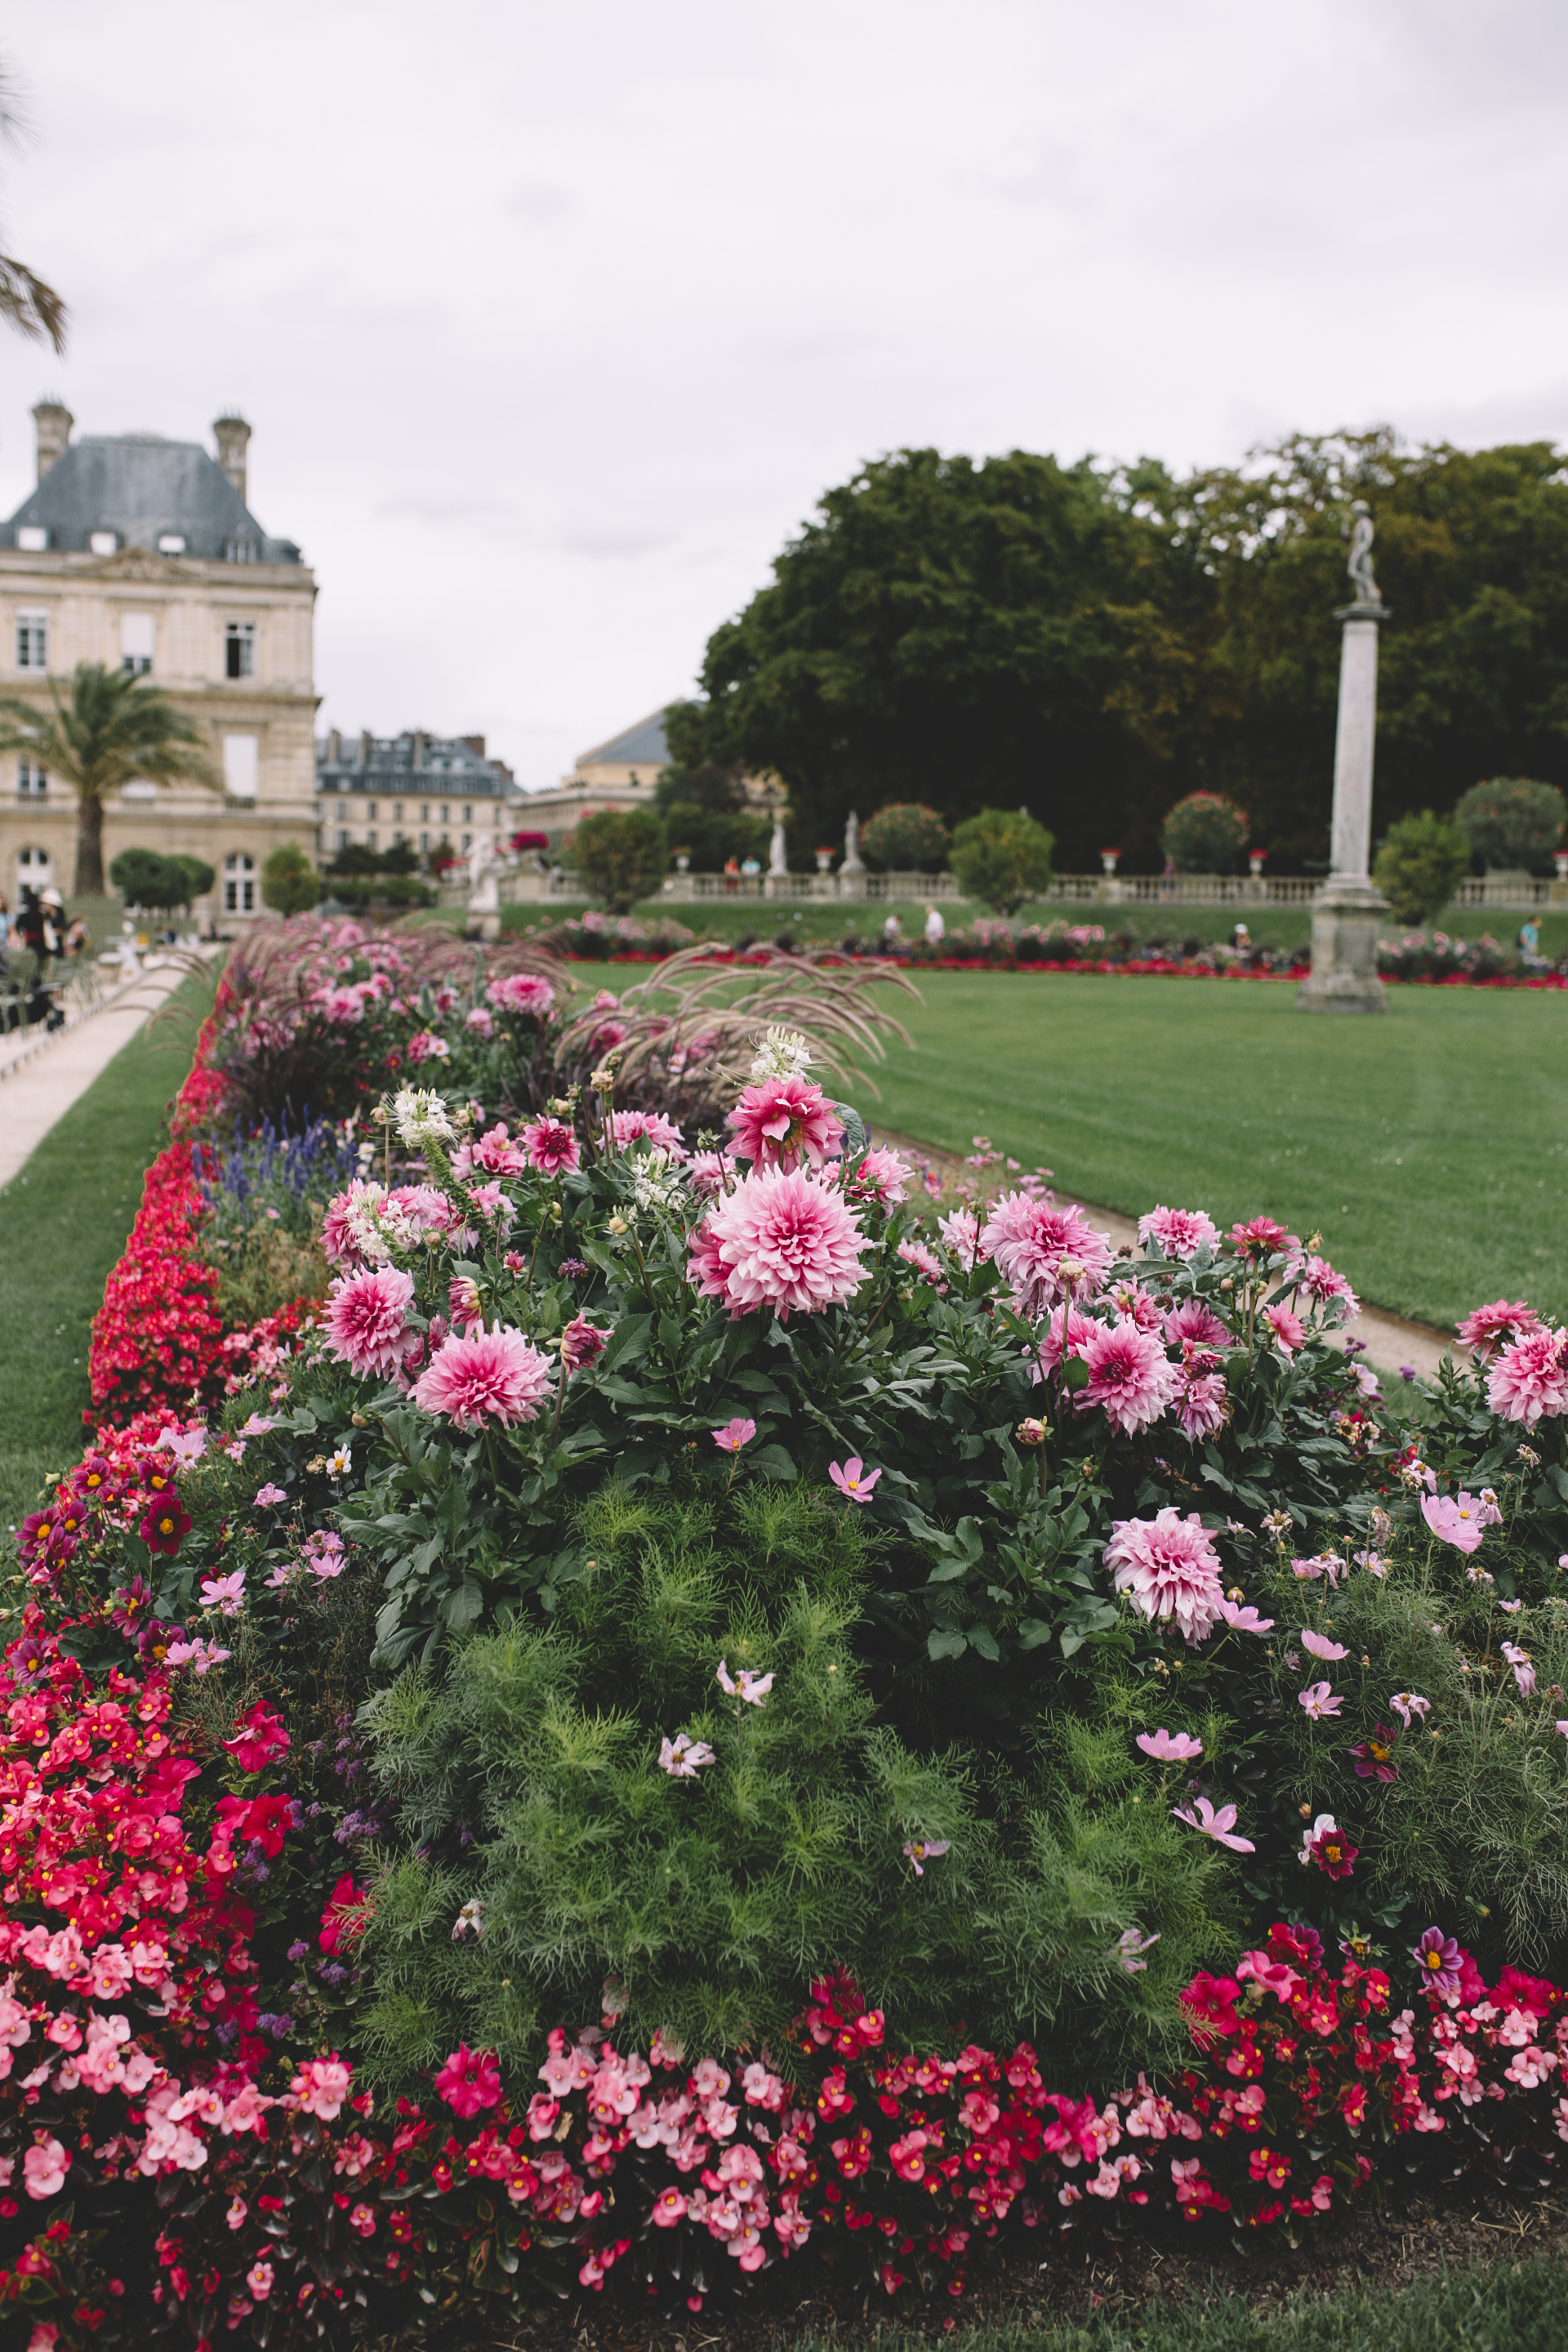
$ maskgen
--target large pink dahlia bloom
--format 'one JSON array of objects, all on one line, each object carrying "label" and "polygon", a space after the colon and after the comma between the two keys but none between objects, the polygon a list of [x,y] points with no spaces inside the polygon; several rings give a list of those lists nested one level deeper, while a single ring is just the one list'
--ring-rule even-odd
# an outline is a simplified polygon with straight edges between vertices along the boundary
[{"label": "large pink dahlia bloom", "polygon": [[1213,1248],[1220,1239],[1217,1227],[1205,1213],[1161,1206],[1141,1218],[1138,1227],[1139,1239],[1146,1244],[1152,1244],[1164,1256],[1190,1261],[1203,1246]]},{"label": "large pink dahlia bloom", "polygon": [[1560,1415],[1568,1410],[1568,1368],[1563,1361],[1568,1332],[1543,1328],[1527,1333],[1503,1350],[1488,1375],[1488,1400],[1494,1411],[1532,1430],[1541,1417]]},{"label": "large pink dahlia bloom", "polygon": [[818,1313],[852,1297],[865,1277],[859,1254],[868,1245],[854,1213],[835,1189],[799,1171],[755,1169],[709,1213],[693,1240],[688,1276],[703,1296],[724,1299],[735,1314],[772,1305],[784,1318],[791,1312]]},{"label": "large pink dahlia bloom", "polygon": [[1230,1334],[1226,1326],[1200,1297],[1189,1297],[1167,1315],[1164,1327],[1167,1340],[1177,1347],[1188,1341],[1205,1349],[1225,1349],[1230,1344]]},{"label": "large pink dahlia bloom", "polygon": [[1507,1343],[1512,1342],[1542,1328],[1540,1316],[1524,1302],[1510,1303],[1502,1298],[1477,1308],[1458,1327],[1458,1339],[1468,1346],[1482,1363],[1489,1360]]},{"label": "large pink dahlia bloom", "polygon": [[1109,1328],[1099,1326],[1083,1352],[1089,1377],[1079,1402],[1083,1407],[1102,1406],[1113,1425],[1129,1436],[1158,1419],[1171,1402],[1175,1388],[1175,1375],[1159,1335],[1140,1329],[1131,1319],[1122,1319]]},{"label": "large pink dahlia bloom", "polygon": [[1151,1520],[1115,1521],[1104,1558],[1113,1572],[1114,1589],[1126,1593],[1135,1608],[1152,1621],[1173,1621],[1189,1643],[1203,1642],[1221,1620],[1223,1597],[1220,1563],[1197,1513],[1183,1517],[1173,1507],[1165,1507]]},{"label": "large pink dahlia bloom", "polygon": [[405,1316],[416,1293],[411,1276],[388,1265],[337,1277],[329,1293],[326,1316],[327,1343],[330,1350],[360,1378],[374,1373],[388,1377],[399,1369],[404,1352]]},{"label": "large pink dahlia bloom", "polygon": [[554,989],[548,980],[534,974],[515,973],[492,981],[486,992],[490,1003],[504,1011],[531,1015],[542,1021],[550,1015],[554,1003]]},{"label": "large pink dahlia bloom", "polygon": [[727,1120],[734,1132],[733,1151],[757,1168],[795,1169],[803,1160],[817,1169],[843,1134],[842,1125],[819,1087],[802,1076],[770,1077],[745,1088]]},{"label": "large pink dahlia bloom", "polygon": [[1097,1289],[1112,1260],[1109,1238],[1094,1230],[1076,1205],[1062,1206],[1016,1192],[1002,1195],[993,1205],[980,1238],[984,1254],[993,1258],[1018,1297],[1022,1313],[1034,1316],[1065,1297],[1086,1298]]},{"label": "large pink dahlia bloom", "polygon": [[611,1118],[611,1129],[616,1148],[624,1150],[637,1142],[645,1142],[668,1153],[675,1160],[684,1160],[689,1157],[681,1129],[661,1113],[633,1109],[613,1112]]},{"label": "large pink dahlia bloom", "polygon": [[551,1361],[517,1329],[498,1326],[488,1332],[482,1325],[445,1339],[414,1389],[416,1403],[426,1412],[447,1415],[459,1428],[472,1429],[491,1419],[505,1424],[533,1420],[552,1384]]}]

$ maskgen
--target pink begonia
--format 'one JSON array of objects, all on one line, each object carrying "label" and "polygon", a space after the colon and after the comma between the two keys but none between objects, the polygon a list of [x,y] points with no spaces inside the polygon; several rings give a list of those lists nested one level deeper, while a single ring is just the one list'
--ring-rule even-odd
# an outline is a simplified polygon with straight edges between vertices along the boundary
[{"label": "pink begonia", "polygon": [[538,975],[519,973],[505,976],[489,982],[486,992],[490,1004],[508,1013],[529,1014],[540,1020],[547,1018],[554,1004],[554,990],[549,981]]},{"label": "pink begonia", "polygon": [[784,1320],[791,1312],[819,1313],[853,1297],[866,1277],[859,1255],[868,1244],[857,1218],[837,1190],[800,1171],[761,1169],[750,1172],[731,1193],[710,1209],[693,1242],[688,1276],[702,1295],[724,1300],[735,1315],[772,1306]]},{"label": "pink begonia", "polygon": [[951,1213],[938,1217],[938,1233],[942,1245],[950,1251],[965,1271],[989,1261],[990,1252],[982,1242],[980,1223],[972,1209],[961,1207]]},{"label": "pink begonia", "polygon": [[1135,1744],[1144,1754],[1160,1762],[1184,1762],[1195,1759],[1204,1753],[1203,1741],[1184,1733],[1173,1734],[1162,1727],[1154,1734],[1142,1733],[1136,1736]]},{"label": "pink begonia", "polygon": [[885,1146],[869,1150],[845,1179],[846,1188],[854,1197],[868,1199],[884,1208],[900,1205],[905,1199],[915,1171],[898,1151]]},{"label": "pink begonia", "polygon": [[1458,1497],[1426,1495],[1421,1497],[1422,1516],[1434,1535],[1466,1555],[1473,1553],[1482,1542],[1485,1530],[1477,1499],[1463,1492]]},{"label": "pink begonia", "polygon": [[328,2057],[307,2060],[290,2084],[291,2095],[301,2111],[329,2122],[337,2116],[352,2088],[353,2069],[333,2052]]},{"label": "pink begonia", "polygon": [[568,1323],[561,1337],[560,1348],[563,1361],[569,1376],[591,1365],[604,1353],[614,1333],[601,1328],[580,1314]]},{"label": "pink begonia", "polygon": [[639,1141],[667,1153],[675,1161],[685,1161],[689,1156],[681,1129],[660,1113],[637,1109],[613,1111],[610,1122],[612,1136],[616,1148],[623,1150]]},{"label": "pink begonia", "polygon": [[1564,1347],[1568,1340],[1568,1332],[1542,1328],[1525,1335],[1504,1349],[1488,1375],[1488,1400],[1493,1411],[1532,1430],[1543,1416],[1559,1416],[1568,1410],[1568,1366],[1564,1362]]},{"label": "pink begonia", "polygon": [[72,2159],[61,2142],[52,2137],[41,2136],[26,2150],[23,2165],[25,2187],[29,2197],[39,2200],[57,2195],[63,2187]]},{"label": "pink begonia", "polygon": [[406,1342],[405,1318],[414,1302],[415,1287],[411,1276],[387,1265],[336,1278],[328,1293],[326,1333],[328,1350],[360,1378],[374,1373],[388,1378],[398,1370]]},{"label": "pink begonia", "polygon": [[523,1127],[520,1139],[527,1153],[530,1165],[537,1172],[552,1175],[563,1172],[574,1173],[580,1165],[580,1146],[573,1129],[557,1118],[542,1118]]},{"label": "pink begonia", "polygon": [[264,2259],[258,2257],[245,2275],[247,2284],[257,2302],[264,2302],[269,2296],[275,2277],[274,2266]]},{"label": "pink begonia", "polygon": [[1505,1344],[1542,1329],[1541,1317],[1524,1302],[1512,1303],[1500,1299],[1477,1308],[1458,1327],[1457,1338],[1469,1348],[1481,1362],[1489,1361]]},{"label": "pink begonia", "polygon": [[819,1086],[799,1075],[770,1077],[746,1087],[728,1117],[735,1156],[750,1160],[754,1168],[773,1167],[792,1170],[805,1161],[818,1170],[843,1136],[843,1126]]},{"label": "pink begonia", "polygon": [[533,1420],[552,1382],[550,1361],[519,1330],[498,1326],[487,1332],[481,1325],[460,1337],[448,1337],[414,1388],[415,1402],[425,1412],[449,1416],[458,1428],[473,1429],[492,1419],[507,1425]]},{"label": "pink begonia", "polygon": [[1237,1816],[1237,1807],[1230,1802],[1216,1810],[1207,1799],[1198,1797],[1195,1801],[1196,1811],[1176,1807],[1170,1808],[1173,1816],[1213,1838],[1219,1843],[1237,1852],[1251,1853],[1257,1851],[1254,1843],[1234,1833],[1234,1828]]},{"label": "pink begonia", "polygon": [[1201,1248],[1214,1248],[1219,1238],[1218,1229],[1205,1213],[1159,1206],[1138,1221],[1138,1237],[1146,1246],[1152,1244],[1163,1255],[1190,1262]]},{"label": "pink begonia", "polygon": [[1231,1335],[1226,1326],[1202,1298],[1190,1297],[1170,1312],[1165,1318],[1165,1334],[1168,1341],[1175,1347],[1189,1342],[1205,1349],[1224,1349],[1231,1344]]},{"label": "pink begonia", "polygon": [[1037,1350],[1041,1377],[1058,1370],[1065,1354],[1076,1358],[1083,1357],[1091,1340],[1105,1328],[1074,1307],[1064,1304],[1051,1310]]},{"label": "pink begonia", "polygon": [[1339,1274],[1321,1255],[1304,1255],[1287,1270],[1287,1278],[1321,1306],[1327,1307],[1337,1301],[1342,1302],[1345,1320],[1359,1314],[1359,1302],[1348,1279]]},{"label": "pink begonia", "polygon": [[1262,1618],[1255,1605],[1239,1605],[1226,1597],[1219,1604],[1220,1616],[1232,1630],[1262,1635],[1273,1630],[1275,1621]]},{"label": "pink begonia", "polygon": [[286,1491],[272,1482],[266,1482],[258,1488],[254,1499],[254,1507],[267,1507],[285,1502],[287,1498]]},{"label": "pink begonia", "polygon": [[1193,1349],[1189,1342],[1184,1349],[1184,1360],[1176,1373],[1175,1407],[1177,1420],[1184,1435],[1194,1443],[1212,1434],[1224,1426],[1230,1413],[1226,1383],[1213,1357]]},{"label": "pink begonia", "polygon": [[1129,1436],[1157,1420],[1173,1399],[1176,1375],[1164,1352],[1163,1340],[1153,1333],[1142,1331],[1130,1319],[1121,1319],[1108,1329],[1099,1326],[1083,1352],[1089,1377],[1079,1401],[1081,1411],[1101,1407],[1115,1428]]},{"label": "pink begonia", "polygon": [[725,1191],[738,1174],[737,1164],[730,1153],[710,1150],[695,1152],[687,1169],[687,1181],[691,1190],[705,1198],[711,1198]]},{"label": "pink begonia", "polygon": [[1113,1570],[1113,1589],[1126,1593],[1135,1608],[1152,1621],[1173,1620],[1190,1643],[1205,1640],[1220,1618],[1223,1597],[1218,1558],[1196,1512],[1184,1518],[1173,1506],[1166,1506],[1151,1520],[1135,1519],[1113,1522],[1111,1538],[1105,1550],[1105,1564]]},{"label": "pink begonia", "polygon": [[1305,1329],[1301,1319],[1283,1303],[1265,1307],[1264,1317],[1273,1332],[1276,1343],[1287,1358],[1290,1357],[1304,1344]]},{"label": "pink begonia", "polygon": [[721,1428],[713,1430],[710,1434],[720,1449],[736,1454],[755,1437],[756,1432],[755,1421],[747,1418],[734,1417]]},{"label": "pink begonia", "polygon": [[1429,1713],[1431,1703],[1421,1696],[1406,1691],[1394,1694],[1390,1701],[1391,1707],[1399,1714],[1405,1727],[1411,1727],[1413,1718],[1418,1721]]},{"label": "pink begonia", "polygon": [[1003,1195],[993,1204],[981,1235],[982,1244],[1016,1295],[1023,1313],[1033,1316],[1068,1297],[1079,1298],[1093,1295],[1112,1261],[1109,1238],[1094,1230],[1076,1206],[1061,1206],[1016,1191]]},{"label": "pink begonia", "polygon": [[1342,1698],[1333,1694],[1330,1683],[1325,1679],[1302,1690],[1299,1695],[1299,1702],[1311,1720],[1317,1720],[1338,1716],[1343,1704]]},{"label": "pink begonia", "polygon": [[906,1240],[899,1244],[897,1255],[927,1280],[943,1287],[943,1270],[939,1260],[929,1247],[915,1240]]},{"label": "pink begonia", "polygon": [[829,1475],[831,1480],[849,1500],[861,1504],[869,1503],[876,1484],[883,1474],[880,1468],[866,1470],[859,1456],[850,1456],[842,1466],[837,1461],[829,1464]]},{"label": "pink begonia", "polygon": [[1300,1634],[1301,1644],[1311,1655],[1326,1663],[1341,1661],[1349,1654],[1348,1649],[1312,1629],[1303,1629]]},{"label": "pink begonia", "polygon": [[1519,1645],[1510,1642],[1505,1642],[1500,1644],[1502,1655],[1511,1669],[1516,1684],[1521,1696],[1527,1697],[1534,1694],[1536,1676],[1530,1653]]},{"label": "pink begonia", "polygon": [[438,2095],[463,2119],[471,2119],[482,2108],[497,2105],[501,2098],[501,2085],[497,2059],[492,2052],[473,2052],[462,2042],[434,2077],[434,2086]]}]

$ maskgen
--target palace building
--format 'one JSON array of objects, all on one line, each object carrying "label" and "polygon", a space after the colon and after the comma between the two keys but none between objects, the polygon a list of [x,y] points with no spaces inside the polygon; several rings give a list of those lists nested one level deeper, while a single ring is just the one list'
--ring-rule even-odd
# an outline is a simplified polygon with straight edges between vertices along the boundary
[{"label": "palace building", "polygon": [[527,800],[506,764],[486,757],[485,737],[437,738],[416,730],[388,740],[364,733],[349,740],[335,729],[317,744],[318,817],[322,863],[351,845],[378,853],[405,844],[426,856],[446,843],[456,855],[467,855],[482,837],[499,857],[517,828]]},{"label": "palace building", "polygon": [[[317,584],[294,541],[267,535],[247,505],[247,423],[230,414],[215,424],[216,457],[200,445],[143,433],[70,438],[74,419],[60,402],[47,399],[36,410],[37,486],[0,530],[0,691],[49,709],[51,691],[67,699],[77,664],[94,661],[149,674],[208,734],[222,792],[133,781],[108,804],[104,828],[104,865],[130,845],[199,856],[217,874],[215,894],[195,910],[226,923],[259,913],[259,868],[268,851],[287,841],[317,854],[313,608]],[[0,758],[0,885],[15,908],[17,884],[53,881],[68,892],[74,884],[76,797],[23,755]]]}]

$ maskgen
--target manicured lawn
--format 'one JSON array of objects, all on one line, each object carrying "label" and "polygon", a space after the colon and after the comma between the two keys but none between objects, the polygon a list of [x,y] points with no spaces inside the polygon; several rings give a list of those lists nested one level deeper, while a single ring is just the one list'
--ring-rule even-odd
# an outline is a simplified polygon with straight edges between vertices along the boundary
[{"label": "manicured lawn", "polygon": [[211,1000],[214,982],[204,978],[185,982],[171,1002],[188,1008],[193,1019],[164,1019],[133,1037],[50,1132],[0,1196],[0,1537],[34,1507],[43,1480],[79,1457],[83,1444],[82,1411],[89,1402],[87,1362],[89,1327],[141,1198],[142,1172],[163,1143],[166,1108],[189,1067],[196,1024]]},{"label": "manicured lawn", "polygon": [[1391,989],[1387,1017],[1336,1018],[1298,1013],[1293,984],[1055,975],[934,973],[919,977],[923,1002],[903,1014],[919,1052],[896,1047],[875,1074],[883,1099],[866,1108],[886,1128],[949,1150],[967,1150],[978,1131],[1026,1164],[1052,1167],[1061,1188],[1131,1215],[1162,1202],[1202,1207],[1225,1223],[1266,1210],[1303,1235],[1321,1228],[1327,1253],[1371,1303],[1442,1326],[1504,1292],[1568,1317],[1568,997],[1468,990]]}]

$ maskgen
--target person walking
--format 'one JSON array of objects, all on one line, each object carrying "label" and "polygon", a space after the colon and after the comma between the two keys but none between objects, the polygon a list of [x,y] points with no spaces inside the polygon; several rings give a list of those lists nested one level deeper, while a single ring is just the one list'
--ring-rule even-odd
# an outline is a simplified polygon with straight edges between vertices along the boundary
[{"label": "person walking", "polygon": [[927,904],[924,925],[924,937],[927,944],[934,948],[940,946],[945,936],[945,920],[939,908],[933,902]]}]

